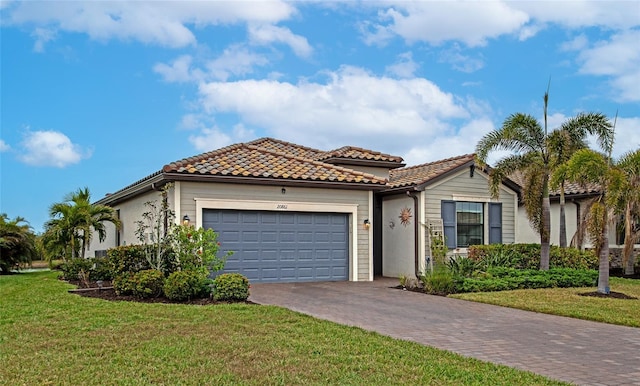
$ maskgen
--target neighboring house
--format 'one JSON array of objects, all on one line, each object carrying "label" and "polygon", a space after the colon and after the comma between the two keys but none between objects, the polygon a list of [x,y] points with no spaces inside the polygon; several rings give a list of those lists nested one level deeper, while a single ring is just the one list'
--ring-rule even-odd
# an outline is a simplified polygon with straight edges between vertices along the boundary
[{"label": "neighboring house", "polygon": [[[593,184],[583,185],[571,182],[565,184],[565,217],[567,240],[567,245],[584,248],[593,248],[587,235],[583,236],[582,245],[578,245],[576,234],[578,226],[589,207],[589,202],[599,196],[601,191],[600,186]],[[609,243],[612,268],[621,268],[621,258],[624,241],[623,220],[614,216],[609,228]],[[529,223],[524,206],[520,205],[518,209],[516,243],[540,243],[540,236]],[[559,245],[560,213],[560,195],[559,190],[551,190],[550,195],[551,245]],[[522,183],[516,175],[510,177],[518,183]],[[636,253],[640,248],[640,244],[635,244]]]},{"label": "neighboring house", "polygon": [[344,147],[330,151],[322,151],[270,138],[263,138],[251,142],[237,144],[171,163],[153,174],[101,199],[96,203],[114,206],[123,225],[118,231],[109,223],[107,239],[100,244],[94,236],[89,255],[102,254],[110,247],[138,243],[135,224],[146,210],[145,202],[159,200],[159,190],[167,183],[174,184],[168,193],[168,205],[176,214],[176,223],[187,217],[194,226],[215,229],[224,250],[234,251],[226,266],[225,271],[244,273],[252,282],[283,282],[341,280],[369,281],[378,275],[390,276],[409,275],[425,271],[429,255],[429,234],[426,225],[441,218],[445,220],[441,225],[451,247],[462,253],[469,244],[497,242],[514,243],[516,230],[517,186],[503,185],[499,199],[490,199],[487,173],[475,167],[473,154],[403,169],[403,158],[355,147]]}]

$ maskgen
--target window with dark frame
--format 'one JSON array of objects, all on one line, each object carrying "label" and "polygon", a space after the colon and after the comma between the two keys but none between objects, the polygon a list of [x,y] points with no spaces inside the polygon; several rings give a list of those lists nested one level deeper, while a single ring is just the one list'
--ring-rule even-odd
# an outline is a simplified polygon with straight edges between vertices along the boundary
[{"label": "window with dark frame", "polygon": [[457,247],[465,248],[471,245],[480,245],[484,243],[484,207],[483,203],[471,202],[456,202],[457,245]]}]

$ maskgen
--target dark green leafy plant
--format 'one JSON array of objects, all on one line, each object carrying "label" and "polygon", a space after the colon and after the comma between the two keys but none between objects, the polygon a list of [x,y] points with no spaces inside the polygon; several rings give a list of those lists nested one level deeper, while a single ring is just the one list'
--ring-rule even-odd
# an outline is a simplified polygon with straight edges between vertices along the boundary
[{"label": "dark green leafy plant", "polygon": [[444,295],[456,292],[456,280],[454,275],[448,267],[443,265],[437,265],[432,272],[430,271],[420,277],[424,287],[424,291],[430,294]]},{"label": "dark green leafy plant", "polygon": [[246,277],[238,273],[227,273],[220,275],[214,279],[214,291],[213,293],[214,299],[221,301],[245,301],[249,295],[249,282]]},{"label": "dark green leafy plant", "polygon": [[140,298],[146,298],[157,297],[162,296],[165,278],[161,271],[154,269],[140,271],[133,275],[132,279],[134,283],[133,295]]},{"label": "dark green leafy plant", "polygon": [[60,268],[62,272],[62,275],[65,280],[76,280],[80,279],[79,275],[82,273],[88,275],[91,269],[93,264],[90,259],[74,258],[68,260],[61,265]]},{"label": "dark green leafy plant", "polygon": [[163,291],[166,297],[171,300],[182,301],[200,297],[203,293],[203,289],[206,285],[206,276],[200,271],[187,270],[183,271],[177,271],[170,274],[165,281]]},{"label": "dark green leafy plant", "polygon": [[136,287],[136,283],[134,279],[134,273],[130,272],[125,272],[115,277],[112,284],[117,295],[132,295],[134,292]]}]

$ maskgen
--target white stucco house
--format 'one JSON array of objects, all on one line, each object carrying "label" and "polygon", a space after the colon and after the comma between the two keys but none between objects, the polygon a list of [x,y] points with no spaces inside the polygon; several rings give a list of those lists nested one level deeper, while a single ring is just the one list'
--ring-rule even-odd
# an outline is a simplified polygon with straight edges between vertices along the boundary
[{"label": "white stucco house", "polygon": [[167,200],[178,221],[186,217],[194,226],[212,228],[218,232],[223,249],[235,251],[224,270],[231,272],[241,272],[254,282],[339,281],[369,281],[380,275],[394,277],[425,272],[430,257],[428,225],[440,226],[451,248],[463,252],[471,244],[512,243],[517,241],[518,186],[508,180],[502,185],[500,199],[491,199],[488,189],[488,174],[476,165],[472,154],[406,168],[401,157],[355,147],[347,147],[324,151],[270,138],[262,138],[250,142],[237,144],[170,163],[156,172],[97,201],[115,208],[123,225],[119,230],[107,223],[107,238],[102,243],[94,236],[88,256],[99,255],[111,247],[138,243],[135,223],[146,209],[144,203],[160,199],[159,191],[167,182],[172,184]]}]

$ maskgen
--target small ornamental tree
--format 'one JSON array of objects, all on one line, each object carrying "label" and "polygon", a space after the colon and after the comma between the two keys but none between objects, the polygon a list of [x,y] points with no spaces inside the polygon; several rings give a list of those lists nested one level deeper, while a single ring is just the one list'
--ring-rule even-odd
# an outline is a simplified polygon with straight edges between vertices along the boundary
[{"label": "small ornamental tree", "polygon": [[190,225],[173,225],[171,232],[171,245],[179,271],[180,270],[196,270],[205,269],[206,273],[215,272],[223,269],[227,259],[231,254],[231,251],[222,257],[218,256],[220,244],[217,240],[218,234],[211,229],[206,229],[202,228],[196,229]]},{"label": "small ornamental tree", "polygon": [[167,240],[169,233],[169,224],[172,224],[176,214],[169,208],[168,199],[168,192],[171,188],[173,184],[167,184],[162,188],[160,204],[157,200],[145,202],[144,205],[148,210],[142,214],[142,219],[136,222],[137,228],[135,232],[138,239],[145,248],[146,257],[151,268],[161,271],[164,271],[164,255],[169,247]]}]

